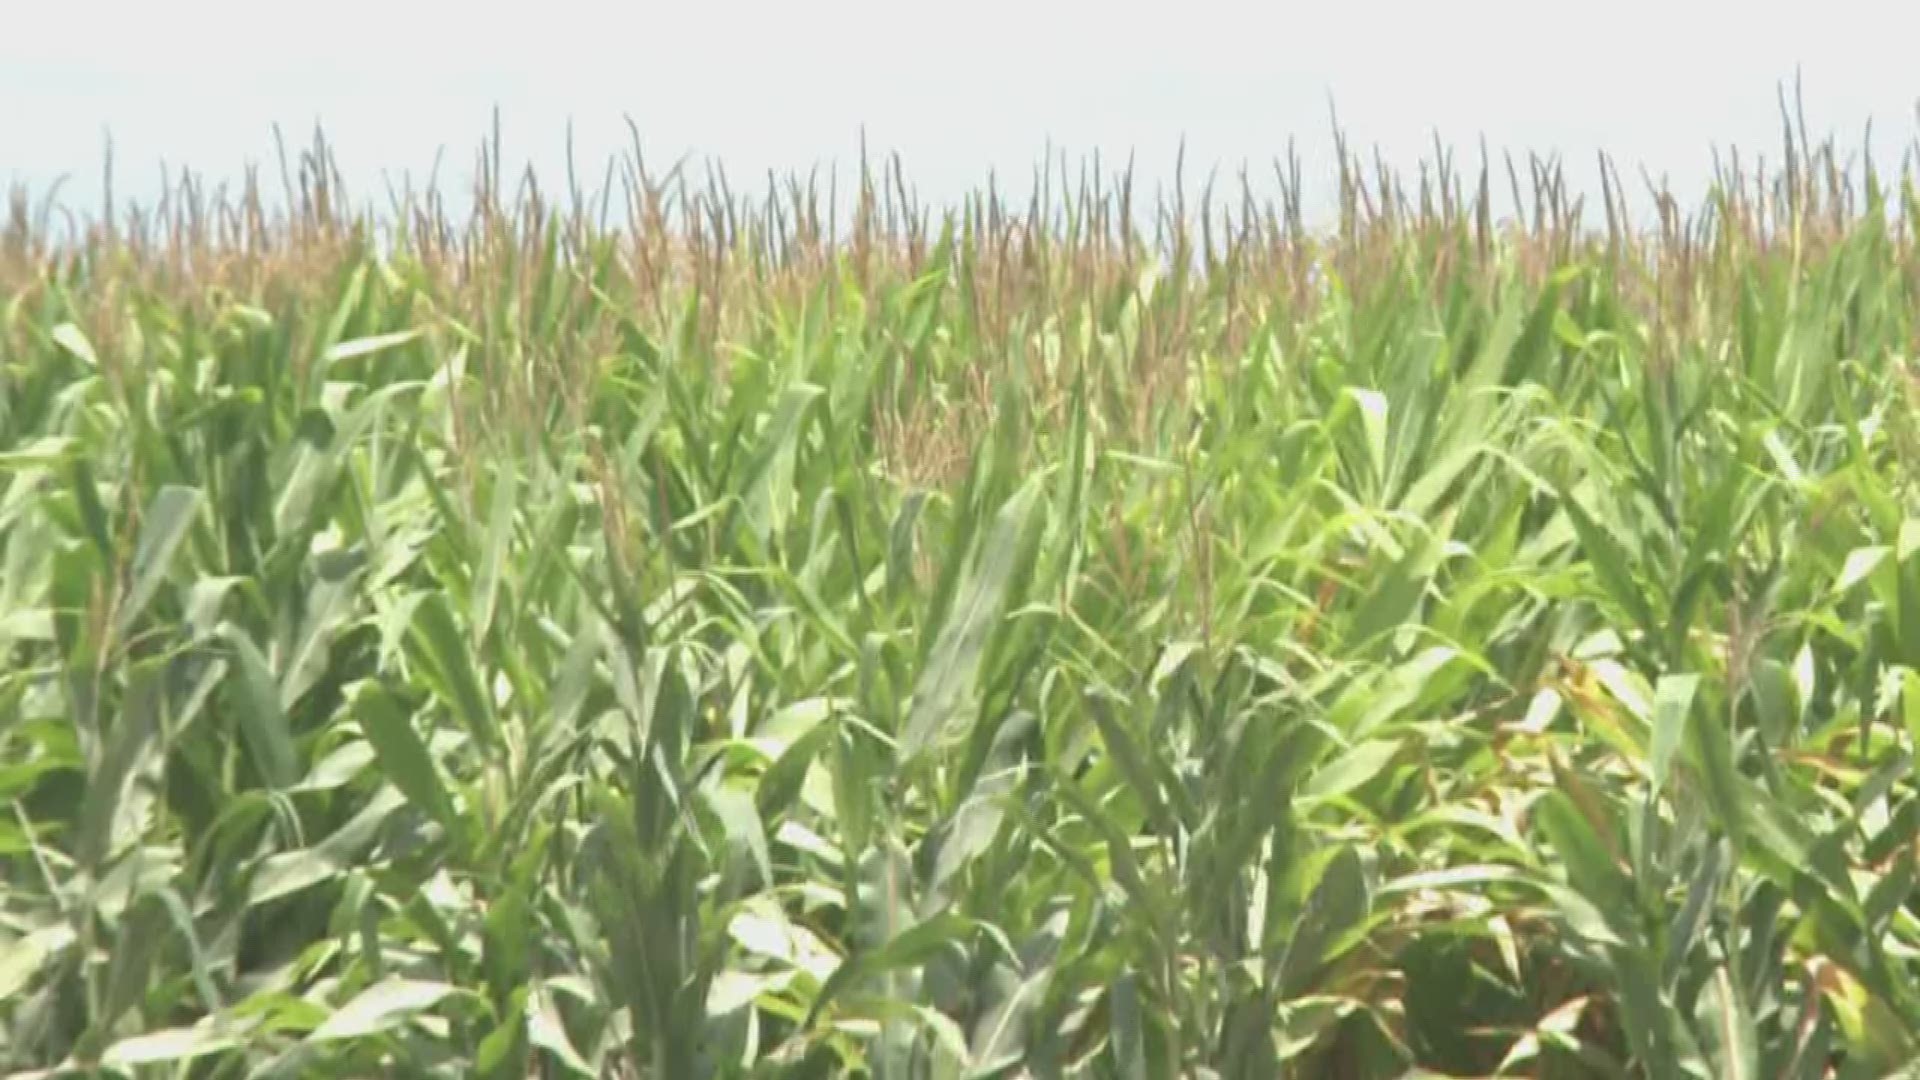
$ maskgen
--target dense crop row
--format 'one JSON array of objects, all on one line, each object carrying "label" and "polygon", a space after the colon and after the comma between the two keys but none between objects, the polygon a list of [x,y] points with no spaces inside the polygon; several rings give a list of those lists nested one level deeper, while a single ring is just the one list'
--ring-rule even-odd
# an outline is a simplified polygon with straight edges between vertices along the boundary
[{"label": "dense crop row", "polygon": [[1293,198],[1140,209],[1123,177],[1068,186],[1021,211],[984,197],[944,215],[915,205],[894,171],[869,177],[847,222],[801,185],[749,197],[626,173],[609,202],[514,195],[486,169],[470,221],[410,197],[373,226],[347,211],[321,155],[300,164],[288,216],[182,187],[154,212],[64,243],[20,201],[0,250],[0,1071],[100,1067],[125,1076],[1144,1077],[1887,1077],[1920,1048],[1920,779],[1920,503],[1913,488],[1918,205],[1911,181],[1861,183],[1793,138],[1783,173],[1727,178],[1699,216],[1630,221],[1613,172],[1594,216],[1543,166],[1513,185],[1527,218],[1495,220],[1489,180],[1437,169],[1413,189],[1344,161],[1338,225],[1310,235]]}]

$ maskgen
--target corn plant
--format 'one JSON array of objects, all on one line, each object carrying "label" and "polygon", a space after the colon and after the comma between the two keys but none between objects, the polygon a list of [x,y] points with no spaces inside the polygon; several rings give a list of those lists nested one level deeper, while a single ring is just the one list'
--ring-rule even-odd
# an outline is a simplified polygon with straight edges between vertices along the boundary
[{"label": "corn plant", "polygon": [[1495,210],[1502,163],[1438,163],[1414,186],[1340,148],[1334,227],[1306,227],[1297,159],[1282,164],[1283,197],[1136,203],[1131,175],[1052,176],[1026,209],[990,192],[949,210],[918,204],[897,164],[862,170],[850,223],[816,185],[774,182],[762,196],[650,173],[637,152],[601,199],[504,184],[495,147],[481,155],[472,217],[456,221],[432,192],[367,209],[346,197],[324,142],[299,157],[280,211],[254,186],[224,198],[184,181],[161,204],[61,234],[21,191],[0,242],[0,1066],[8,1075],[1052,1078],[1509,1076],[1880,1080],[1920,1057],[1920,782],[1920,505],[1912,486],[1920,191],[1912,174],[1855,177],[1790,122],[1784,168],[1759,177],[1730,164],[1693,217],[1666,191],[1638,224],[1609,165],[1599,229],[1552,162],[1505,163],[1513,212]]}]

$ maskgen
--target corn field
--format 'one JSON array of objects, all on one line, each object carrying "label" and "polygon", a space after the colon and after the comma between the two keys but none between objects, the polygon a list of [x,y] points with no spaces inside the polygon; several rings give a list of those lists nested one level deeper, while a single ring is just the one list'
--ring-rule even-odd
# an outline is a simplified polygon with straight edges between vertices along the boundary
[{"label": "corn field", "polygon": [[1583,197],[1551,161],[1437,161],[1409,180],[1339,149],[1337,219],[1309,229],[1296,157],[1275,200],[1224,185],[1145,198],[1126,172],[1052,170],[1026,206],[989,191],[952,208],[921,205],[896,162],[862,168],[847,215],[818,181],[772,179],[760,192],[622,159],[595,195],[512,181],[483,149],[470,214],[410,190],[371,210],[347,198],[323,141],[284,164],[284,208],[257,177],[228,193],[182,178],[157,203],[74,225],[19,190],[0,248],[0,1075],[146,1077],[1416,1078],[1882,1080],[1920,1056],[1920,423],[1920,176],[1860,169],[1789,122],[1777,167],[1728,160],[1696,211],[1662,189],[1636,214],[1619,168]]}]

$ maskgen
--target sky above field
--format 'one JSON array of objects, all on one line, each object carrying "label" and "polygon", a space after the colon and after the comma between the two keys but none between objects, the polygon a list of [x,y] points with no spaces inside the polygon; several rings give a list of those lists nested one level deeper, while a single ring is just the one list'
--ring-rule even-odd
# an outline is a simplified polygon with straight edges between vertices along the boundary
[{"label": "sky above field", "polygon": [[1169,180],[1183,136],[1190,182],[1217,166],[1229,178],[1245,166],[1267,191],[1274,158],[1296,137],[1314,195],[1327,192],[1331,102],[1354,145],[1410,167],[1440,141],[1470,155],[1479,145],[1560,153],[1582,187],[1601,148],[1692,193],[1707,181],[1715,145],[1779,157],[1779,89],[1800,73],[1809,127],[1858,149],[1871,117],[1878,159],[1891,165],[1915,134],[1920,83],[1909,43],[1920,39],[1920,4],[1834,0],[1815,5],[1768,0],[1613,0],[1607,4],[1547,5],[1506,0],[1147,4],[1141,0],[972,0],[944,5],[858,0],[491,4],[401,0],[66,2],[11,5],[0,47],[0,172],[40,193],[64,174],[63,201],[77,209],[98,205],[104,135],[114,137],[117,191],[141,199],[158,192],[161,163],[231,180],[249,160],[270,168],[276,121],[297,145],[321,122],[356,195],[377,195],[384,175],[424,177],[443,151],[442,178],[463,178],[499,107],[507,165],[530,163],[550,184],[565,185],[567,123],[584,182],[590,185],[635,124],[650,162],[661,168],[684,155],[723,163],[736,183],[857,158],[862,129],[873,151],[898,151],[922,194],[948,200],[978,185],[991,169],[1020,190],[1050,145],[1076,165],[1097,149],[1110,164],[1133,154],[1144,184]]}]

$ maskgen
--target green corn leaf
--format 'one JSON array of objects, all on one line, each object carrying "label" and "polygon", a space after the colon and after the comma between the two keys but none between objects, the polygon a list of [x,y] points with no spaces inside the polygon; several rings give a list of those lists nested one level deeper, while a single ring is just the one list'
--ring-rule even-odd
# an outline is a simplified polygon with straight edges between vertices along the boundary
[{"label": "green corn leaf", "polygon": [[370,683],[362,683],[350,693],[353,711],[358,715],[363,733],[373,746],[382,772],[409,801],[442,825],[452,837],[462,836],[464,826],[427,748],[400,702],[386,689]]},{"label": "green corn leaf", "polygon": [[484,689],[465,639],[456,626],[451,608],[444,594],[435,592],[422,597],[414,609],[408,637],[416,655],[430,674],[434,689],[447,701],[456,716],[483,746],[495,746],[499,739],[491,697]]},{"label": "green corn leaf", "polygon": [[137,543],[130,572],[130,585],[116,617],[116,634],[123,636],[144,611],[163,582],[178,549],[192,526],[201,506],[201,495],[197,489],[168,484],[160,489],[142,516],[141,534]]},{"label": "green corn leaf", "polygon": [[458,987],[439,981],[390,978],[370,986],[353,997],[308,1036],[311,1043],[361,1038],[388,1030],[460,993]]},{"label": "green corn leaf", "polygon": [[1700,1000],[1698,1026],[1702,1033],[1702,1044],[1713,1067],[1713,1076],[1727,1080],[1756,1080],[1760,1075],[1759,1035],[1743,993],[1727,966],[1723,965],[1715,969]]},{"label": "green corn leaf", "polygon": [[1698,675],[1663,676],[1656,685],[1650,753],[1650,767],[1655,791],[1665,790],[1673,759],[1684,741],[1688,718],[1700,681]]},{"label": "green corn leaf", "polygon": [[1022,486],[995,517],[960,587],[915,686],[900,748],[902,756],[909,761],[951,735],[965,704],[975,692],[980,673],[981,659],[993,629],[1002,616],[1027,531],[1045,488],[1035,479]]},{"label": "green corn leaf", "polygon": [[501,579],[511,541],[518,485],[518,472],[511,468],[495,471],[491,506],[474,585],[471,619],[473,637],[476,642],[484,642],[494,621]]},{"label": "green corn leaf", "polygon": [[241,733],[262,776],[270,787],[281,789],[291,788],[300,778],[299,753],[275,678],[266,661],[251,639],[230,624],[220,627],[220,635],[232,651],[240,706],[238,720]]}]

